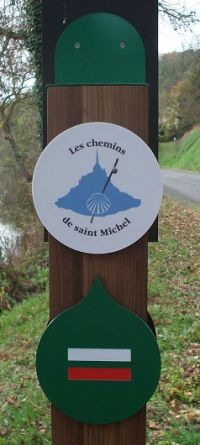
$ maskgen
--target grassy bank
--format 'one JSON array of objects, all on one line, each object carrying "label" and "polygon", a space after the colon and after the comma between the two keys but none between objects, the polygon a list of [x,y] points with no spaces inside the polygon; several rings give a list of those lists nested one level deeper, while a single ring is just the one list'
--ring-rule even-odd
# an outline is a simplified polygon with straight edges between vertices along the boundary
[{"label": "grassy bank", "polygon": [[0,354],[1,364],[0,370],[1,392],[0,442],[1,445],[43,445],[50,444],[50,429],[49,406],[39,387],[36,376],[35,369],[35,353],[40,336],[48,320],[48,311],[47,294],[42,294],[35,297],[31,298],[14,307],[10,312],[5,312],[0,318],[1,346]]},{"label": "grassy bank", "polygon": [[[162,375],[158,390],[148,405],[148,445],[199,445],[200,411],[197,406],[198,396],[198,372],[197,357],[199,352],[197,319],[199,314],[198,301],[200,294],[199,278],[200,266],[200,235],[198,231],[200,212],[186,208],[170,199],[165,198],[162,208],[160,222],[160,242],[150,246],[149,272],[149,309],[157,327],[157,334],[162,356]],[[2,364],[0,373],[1,383],[0,445],[50,445],[50,419],[49,406],[39,387],[35,373],[35,352],[39,339],[48,319],[48,308],[47,295],[43,294],[25,301],[0,317],[1,340],[1,356]]]},{"label": "grassy bank", "polygon": [[159,144],[159,158],[160,164],[162,168],[170,168],[181,169],[191,171],[200,171],[200,129],[194,129],[182,138],[183,139],[172,142],[162,143]]},{"label": "grassy bank", "polygon": [[200,409],[198,409],[199,394],[199,372],[198,357],[200,350],[199,342],[200,338],[199,320],[200,310],[200,285],[199,281],[200,271],[200,236],[199,229],[200,210],[186,209],[180,204],[166,197],[160,216],[160,242],[150,246],[149,275],[149,309],[157,328],[158,340],[162,356],[162,374],[158,390],[148,406],[149,445],[199,445]]}]

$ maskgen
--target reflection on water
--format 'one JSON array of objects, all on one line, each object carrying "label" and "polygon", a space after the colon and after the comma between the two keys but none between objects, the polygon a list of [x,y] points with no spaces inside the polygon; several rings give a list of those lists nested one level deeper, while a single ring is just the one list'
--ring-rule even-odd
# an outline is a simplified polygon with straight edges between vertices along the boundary
[{"label": "reflection on water", "polygon": [[5,255],[7,250],[13,250],[17,251],[17,247],[20,237],[20,235],[18,231],[16,230],[10,225],[0,223],[0,253]]}]

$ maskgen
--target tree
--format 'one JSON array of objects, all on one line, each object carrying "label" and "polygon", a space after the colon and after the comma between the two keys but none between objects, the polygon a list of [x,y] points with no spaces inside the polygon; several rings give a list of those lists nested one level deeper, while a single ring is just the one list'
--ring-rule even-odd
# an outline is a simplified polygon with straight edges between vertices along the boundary
[{"label": "tree", "polygon": [[14,0],[10,1],[4,1],[4,6],[0,18],[0,26],[1,46],[0,51],[1,55],[0,78],[0,117],[5,139],[9,144],[11,150],[17,166],[23,178],[30,183],[32,175],[27,166],[24,158],[21,153],[21,149],[14,136],[12,128],[12,119],[16,106],[25,99],[29,93],[31,83],[34,77],[34,68],[31,61],[29,52],[26,49],[24,44],[27,33],[26,23],[23,6],[23,0]]},{"label": "tree", "polygon": [[29,227],[32,225],[37,228],[36,220],[34,215],[30,185],[32,178],[33,168],[41,148],[38,129],[36,124],[38,113],[36,105],[36,97],[34,84],[35,76],[35,65],[26,45],[29,30],[23,0],[4,0],[0,15],[0,53],[1,57],[0,74],[0,128],[1,150],[1,193],[0,197],[1,219],[5,222],[12,224],[28,233]]},{"label": "tree", "polygon": [[175,92],[177,96],[177,100],[179,109],[179,121],[180,131],[183,133],[188,130],[190,130],[196,125],[200,124],[200,84],[198,75],[200,74],[199,67],[199,63],[194,70],[195,71],[191,71],[188,79],[181,83],[176,86]]},{"label": "tree", "polygon": [[176,7],[176,5],[170,3],[170,0],[160,0],[159,2],[158,0],[158,5],[159,13],[164,17],[168,19],[172,26],[175,30],[182,28],[186,29],[196,22],[197,22],[197,16],[195,11],[187,11],[183,6],[181,7],[179,3]]},{"label": "tree", "polygon": [[188,50],[181,53],[172,53],[163,55],[160,60],[160,128],[160,138],[168,140],[173,138],[173,136],[180,137],[187,131],[191,129],[200,122],[200,66],[199,62],[200,50]]}]

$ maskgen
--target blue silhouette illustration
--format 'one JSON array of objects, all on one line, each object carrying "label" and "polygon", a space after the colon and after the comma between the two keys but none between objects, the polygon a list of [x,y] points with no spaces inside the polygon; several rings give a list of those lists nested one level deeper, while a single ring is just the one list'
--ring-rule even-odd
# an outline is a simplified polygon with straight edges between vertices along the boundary
[{"label": "blue silhouette illustration", "polygon": [[59,198],[55,203],[60,208],[70,209],[77,213],[88,216],[91,216],[91,222],[93,222],[94,217],[102,217],[126,210],[130,208],[139,207],[141,204],[141,200],[135,198],[124,192],[122,192],[112,184],[111,179],[112,175],[118,172],[117,166],[118,162],[117,158],[114,165],[111,169],[109,176],[99,163],[98,153],[97,152],[96,161],[92,172],[82,176],[77,186],[72,188],[65,196]]}]

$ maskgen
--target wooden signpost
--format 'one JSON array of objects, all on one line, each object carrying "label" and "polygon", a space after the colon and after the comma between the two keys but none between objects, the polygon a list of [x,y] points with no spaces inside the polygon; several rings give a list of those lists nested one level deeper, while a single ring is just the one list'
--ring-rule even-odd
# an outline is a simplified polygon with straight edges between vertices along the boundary
[{"label": "wooden signpost", "polygon": [[[89,58],[85,52],[86,61],[88,59],[88,65],[84,64],[73,72],[73,77],[64,79],[60,77],[56,78],[55,56],[59,39],[63,33],[75,20],[92,13],[107,13],[112,14],[127,21],[132,25],[133,32],[136,30],[143,44],[144,49],[143,70],[143,76],[140,78],[139,83],[147,83],[149,86],[149,111],[148,116],[149,124],[148,133],[149,145],[156,157],[157,155],[158,139],[158,0],[123,0],[85,0],[84,2],[79,0],[58,0],[54,1],[42,0],[42,14],[43,20],[42,29],[43,51],[42,55],[43,77],[43,108],[44,112],[43,129],[43,136],[44,146],[46,146],[47,140],[47,85],[57,84],[64,85],[71,83],[81,85],[85,84],[85,72],[91,60],[91,53]],[[110,46],[110,33],[106,33],[106,40],[100,45],[101,53],[98,52],[93,44],[93,59],[96,62],[91,64],[92,68],[90,78],[87,77],[87,84],[107,84],[111,85],[115,84],[138,83],[138,79],[136,81],[135,74],[139,72],[137,66],[139,61],[132,56],[128,57],[128,64],[117,63],[118,69],[115,73],[115,78],[113,78],[113,62],[114,58],[113,47],[109,53],[106,48]],[[102,63],[107,74],[106,79],[102,78],[102,71],[98,69],[98,60],[105,51],[108,56],[106,62]],[[156,241],[158,236],[157,231],[157,222],[155,222],[149,231],[149,241]],[[105,29],[96,27],[96,43],[101,42]],[[123,37],[118,28],[118,33],[119,43],[116,39],[117,44],[122,44],[122,48],[117,45],[122,51],[128,48],[123,46],[124,41]],[[62,58],[64,66],[71,63],[69,55],[66,51]],[[131,78],[129,67],[134,64],[136,71],[131,70]],[[85,45],[75,49],[84,51]],[[94,36],[90,35],[89,45],[93,40]],[[77,38],[74,44],[80,43]],[[109,29],[112,29],[109,24]]]},{"label": "wooden signpost", "polygon": [[[38,376],[45,392],[52,402],[52,445],[145,445],[145,405],[155,388],[159,378],[160,360],[156,339],[147,325],[147,287],[148,231],[158,211],[162,192],[161,182],[155,159],[146,145],[149,141],[149,86],[145,84],[146,74],[146,57],[142,40],[136,29],[122,18],[104,12],[82,17],[69,25],[61,36],[55,51],[55,85],[47,87],[47,139],[48,145],[37,164],[34,175],[33,192],[36,210],[49,233],[50,315],[52,322],[42,337],[38,351],[37,366]],[[98,33],[107,44],[105,51],[99,49]],[[129,317],[132,328],[125,334],[125,324],[129,324]],[[108,230],[109,241],[101,241],[101,236],[105,235]],[[91,291],[98,276],[101,284]],[[152,358],[148,362],[146,349],[151,350]],[[70,308],[80,302],[80,315],[73,320],[73,314],[79,314],[79,305]],[[115,311],[116,303],[120,303],[124,307]],[[138,390],[144,381],[144,394]],[[112,67],[113,79],[109,78],[109,71]],[[128,322],[122,323],[125,312]],[[54,343],[54,333],[57,340],[57,347]],[[95,46],[98,50],[94,60]],[[53,380],[58,389],[54,391]],[[87,304],[90,298],[92,309]],[[132,391],[132,402],[128,395]],[[110,295],[114,302],[110,303]],[[47,385],[45,378],[47,372]]]}]

